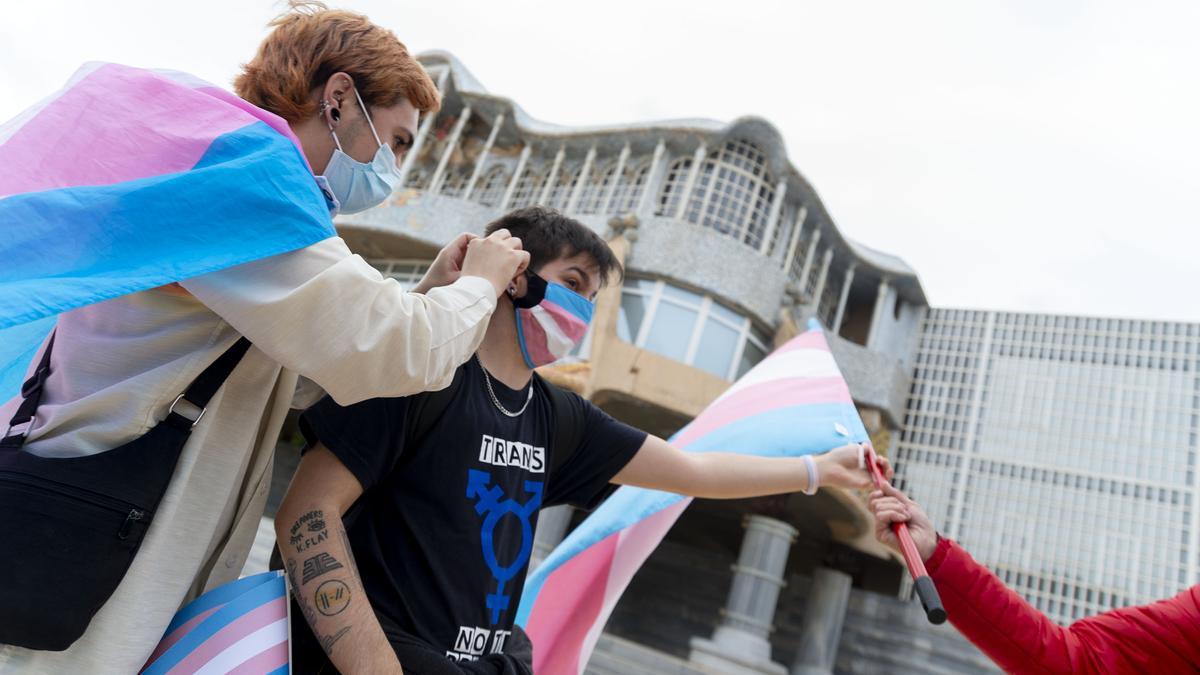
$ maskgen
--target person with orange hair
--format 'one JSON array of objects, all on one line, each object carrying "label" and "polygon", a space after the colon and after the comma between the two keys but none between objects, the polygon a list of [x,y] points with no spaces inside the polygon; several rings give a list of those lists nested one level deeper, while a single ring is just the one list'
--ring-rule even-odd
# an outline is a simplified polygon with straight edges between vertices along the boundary
[{"label": "person with orange hair", "polygon": [[[0,407],[0,422],[12,424],[0,445],[4,462],[54,471],[85,466],[84,487],[68,489],[75,501],[53,501],[42,478],[17,472],[0,483],[5,508],[27,508],[28,522],[9,522],[22,536],[0,544],[0,560],[9,575],[0,596],[0,650],[0,673],[131,673],[140,670],[178,608],[194,596],[238,577],[258,527],[269,487],[274,447],[300,375],[306,377],[342,404],[443,388],[478,347],[507,282],[529,263],[518,239],[501,230],[485,238],[462,234],[439,253],[425,278],[409,293],[356,256],[333,231],[330,214],[359,211],[383,203],[397,183],[396,162],[413,143],[419,114],[437,112],[441,97],[430,77],[394,34],[355,12],[329,10],[319,3],[292,3],[235,82],[236,96],[201,82],[177,98],[219,108],[200,122],[249,112],[258,121],[255,138],[278,149],[288,176],[250,169],[254,157],[247,154],[221,199],[202,199],[178,186],[154,203],[184,204],[220,219],[261,215],[221,246],[248,251],[285,217],[244,196],[266,196],[284,207],[292,194],[307,202],[310,239],[284,252],[215,265],[195,260],[189,276],[169,267],[155,284],[60,309],[54,330],[36,351],[23,392]],[[114,86],[149,82],[142,101],[97,94],[87,123],[106,132],[163,108],[159,97],[180,91],[178,81],[157,72],[112,65]],[[160,486],[134,485],[156,493],[148,508],[112,507],[123,480],[151,464],[165,466]],[[124,223],[103,210],[87,214],[101,234],[72,244],[89,255],[79,266],[114,255],[108,245]],[[165,133],[133,139],[134,157],[84,158],[83,170],[106,171],[115,165],[134,166]],[[75,580],[112,567],[111,586],[96,591],[97,602],[83,608],[67,591]],[[103,533],[103,546],[120,548],[123,560],[70,549],[78,543],[58,526]],[[204,225],[160,222],[173,247],[203,247]],[[112,202],[115,214],[160,185],[147,178]],[[14,176],[40,158],[0,155],[0,174]],[[95,507],[96,526],[76,515],[53,521],[43,514],[78,513]],[[29,203],[41,194],[26,187],[6,204]],[[46,576],[36,588],[17,588],[21,574]],[[164,185],[190,185],[187,171],[167,175]],[[195,166],[203,168],[220,159],[209,152]],[[181,223],[196,221],[195,213],[180,213]],[[285,179],[295,188],[281,196]],[[29,545],[49,536],[49,546]]]}]

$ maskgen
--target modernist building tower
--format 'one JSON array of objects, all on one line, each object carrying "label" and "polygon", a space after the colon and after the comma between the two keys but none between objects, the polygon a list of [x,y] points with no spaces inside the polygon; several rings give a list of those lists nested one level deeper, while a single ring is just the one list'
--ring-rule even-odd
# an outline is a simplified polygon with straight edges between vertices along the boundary
[{"label": "modernist building tower", "polygon": [[[602,291],[592,331],[573,358],[542,371],[619,418],[666,438],[812,316],[822,323],[876,446],[898,463],[898,482],[925,505],[943,533],[957,539],[1039,607],[1063,622],[1111,607],[1163,597],[1199,579],[1200,325],[929,308],[916,272],[898,258],[846,239],[801,171],[789,162],[778,130],[758,117],[723,123],[701,120],[568,129],[531,119],[515,102],[490,93],[449,53],[428,53],[421,58],[445,96],[441,112],[425,118],[402,168],[403,186],[381,207],[337,220],[349,247],[404,284],[416,282],[441,245],[463,230],[477,232],[507,210],[536,203],[559,208],[605,236],[628,269],[628,278]],[[824,489],[819,495],[721,502],[697,500],[640,572],[616,609],[588,669],[595,673],[695,673],[966,672],[991,670],[987,661],[947,627],[932,629],[911,600],[902,565],[874,542],[863,495]],[[534,565],[584,514],[561,510],[543,515]]]}]

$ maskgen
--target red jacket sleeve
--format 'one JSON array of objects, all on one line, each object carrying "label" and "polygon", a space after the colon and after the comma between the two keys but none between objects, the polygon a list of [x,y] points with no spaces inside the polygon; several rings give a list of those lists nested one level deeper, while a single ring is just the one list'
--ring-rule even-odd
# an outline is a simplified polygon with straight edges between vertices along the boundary
[{"label": "red jacket sleeve", "polygon": [[942,599],[952,625],[1007,672],[1016,673],[1128,673],[1142,675],[1171,672],[1194,672],[1200,669],[1200,585],[1193,586],[1174,597],[1148,605],[1114,610],[1078,621],[1067,627],[1059,626],[1002,583],[1000,579],[951,540],[942,539],[926,564]]}]

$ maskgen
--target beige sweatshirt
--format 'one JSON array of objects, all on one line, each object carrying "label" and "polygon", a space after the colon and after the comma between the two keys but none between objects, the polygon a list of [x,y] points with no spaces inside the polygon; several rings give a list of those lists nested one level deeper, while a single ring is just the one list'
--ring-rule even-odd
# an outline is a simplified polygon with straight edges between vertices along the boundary
[{"label": "beige sweatshirt", "polygon": [[[210,404],[184,449],[173,478],[141,548],[124,580],[78,641],[64,652],[40,652],[0,645],[0,673],[135,673],[141,668],[177,609],[205,590],[234,579],[243,566],[260,519],[269,485],[274,447],[300,373],[346,404],[377,396],[402,396],[449,385],[455,369],[477,349],[496,304],[494,288],[484,278],[468,277],[424,295],[403,292],[396,281],[384,278],[336,237],[303,249],[181,282],[191,296],[167,289],[144,291],[71,311],[59,317],[49,379],[25,449],[41,456],[58,457],[104,452],[143,434],[164,417],[170,404],[206,366],[244,334],[254,344]],[[0,407],[0,431],[6,428],[18,402],[15,398]]]}]

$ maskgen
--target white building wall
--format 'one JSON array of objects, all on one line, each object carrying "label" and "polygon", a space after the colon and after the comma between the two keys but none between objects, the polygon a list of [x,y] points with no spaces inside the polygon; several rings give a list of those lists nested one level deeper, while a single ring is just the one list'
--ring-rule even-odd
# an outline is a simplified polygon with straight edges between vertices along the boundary
[{"label": "white building wall", "polygon": [[916,358],[913,388],[896,456],[899,483],[923,503],[941,531],[958,539],[969,551],[1044,612],[1064,623],[1114,607],[1151,602],[1197,582],[1198,458],[1197,436],[1200,414],[1200,325],[1175,323],[940,309],[931,309],[925,319]]}]

